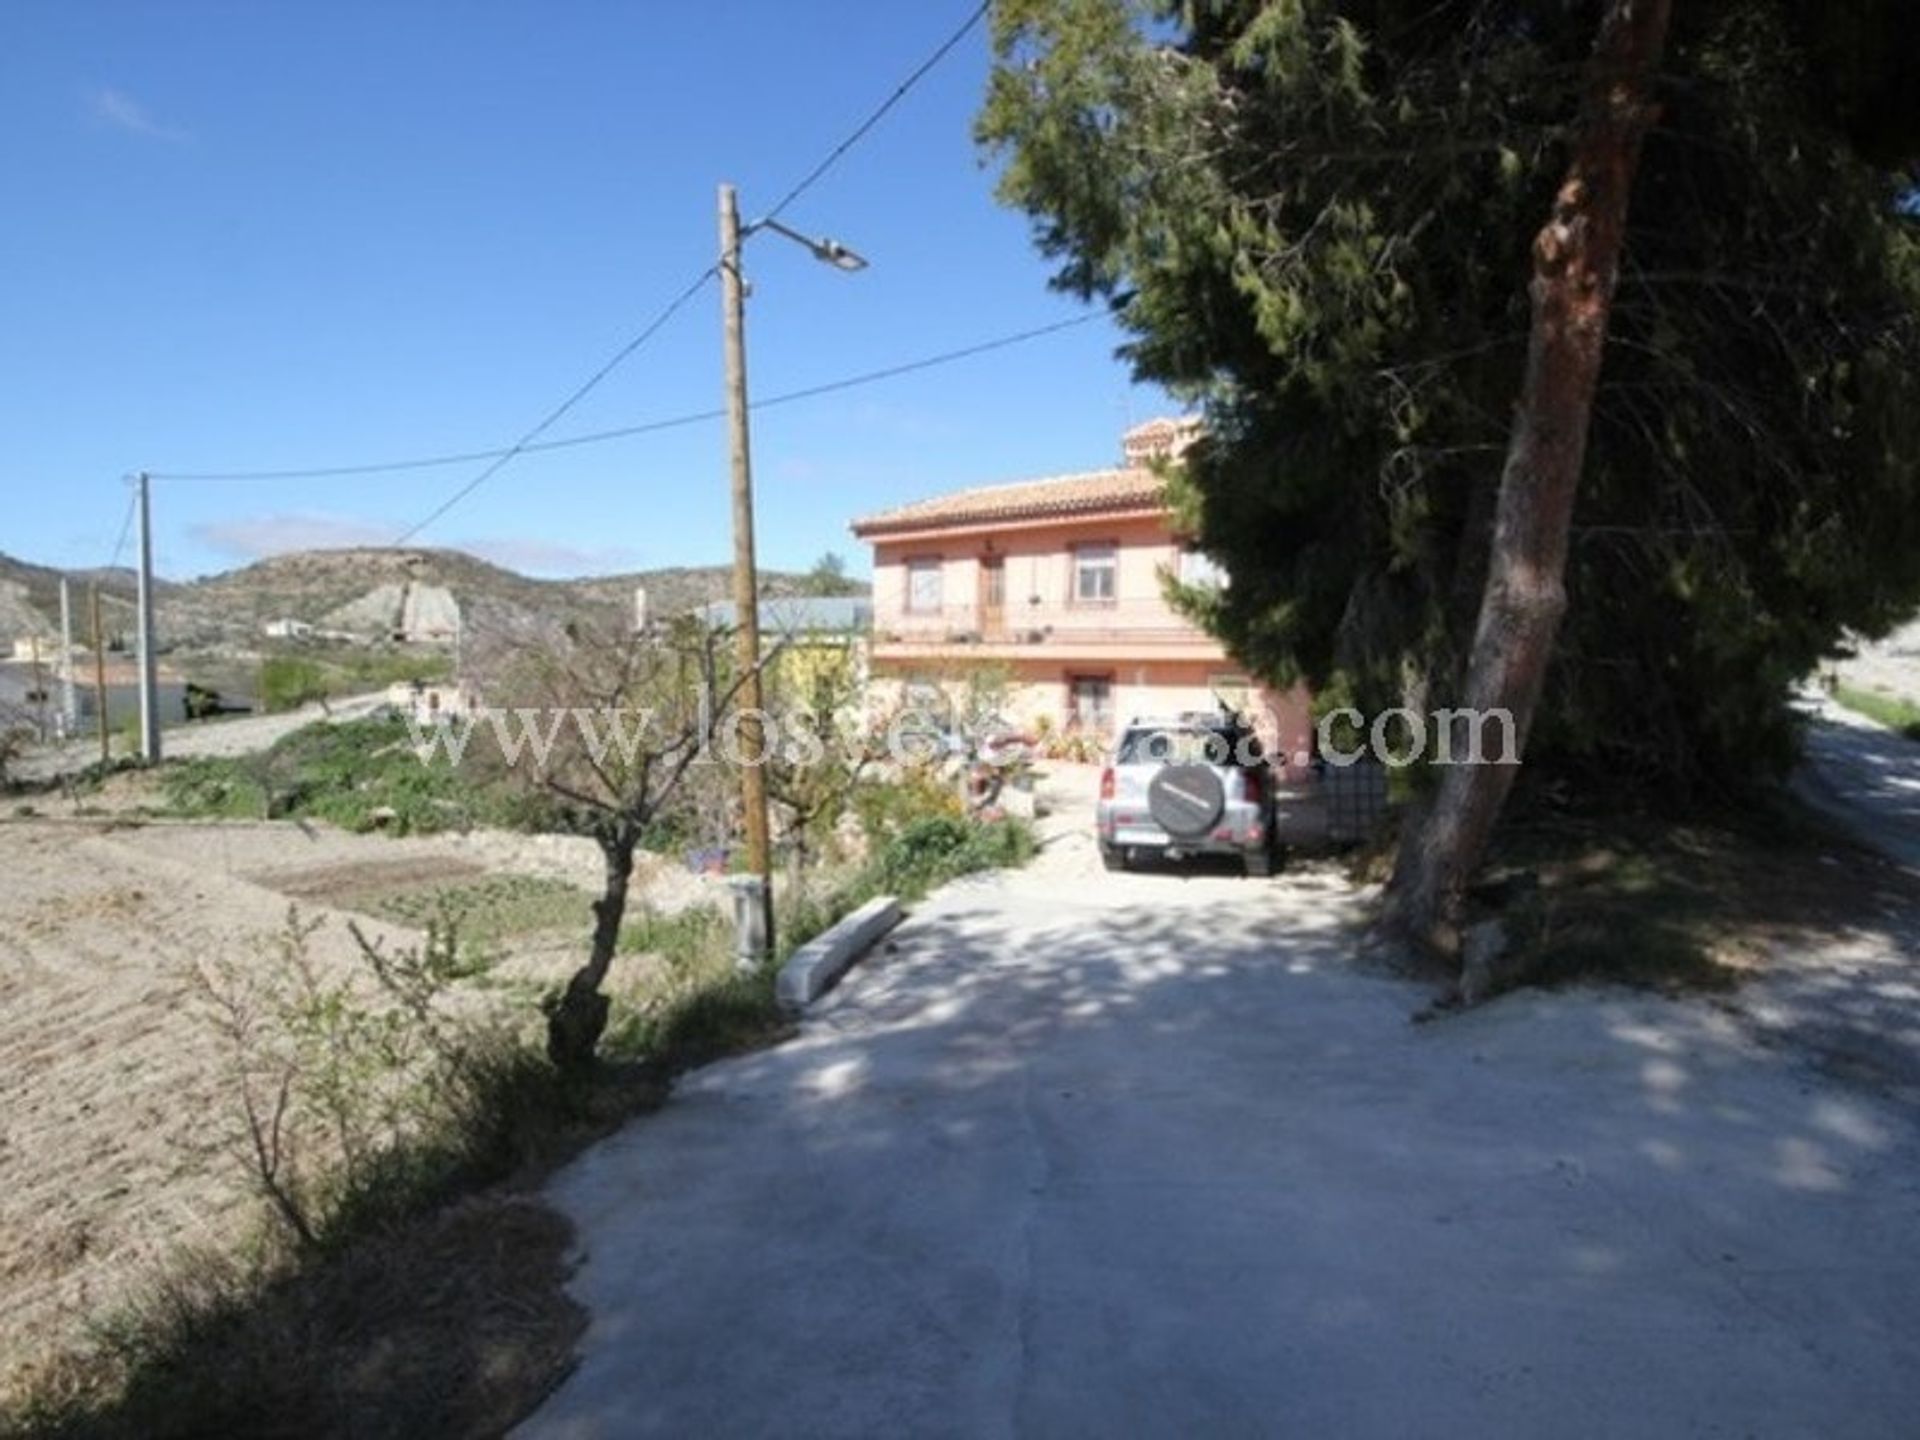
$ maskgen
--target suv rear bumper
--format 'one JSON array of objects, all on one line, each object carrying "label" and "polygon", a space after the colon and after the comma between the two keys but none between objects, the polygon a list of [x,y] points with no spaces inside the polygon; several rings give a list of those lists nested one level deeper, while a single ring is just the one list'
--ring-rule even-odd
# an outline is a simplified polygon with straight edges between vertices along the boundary
[{"label": "suv rear bumper", "polygon": [[1139,849],[1179,855],[1227,854],[1239,855],[1264,849],[1270,840],[1267,818],[1257,806],[1244,802],[1229,802],[1216,824],[1201,836],[1173,837],[1141,810],[1121,809],[1103,801],[1096,815],[1099,843],[1108,850]]}]

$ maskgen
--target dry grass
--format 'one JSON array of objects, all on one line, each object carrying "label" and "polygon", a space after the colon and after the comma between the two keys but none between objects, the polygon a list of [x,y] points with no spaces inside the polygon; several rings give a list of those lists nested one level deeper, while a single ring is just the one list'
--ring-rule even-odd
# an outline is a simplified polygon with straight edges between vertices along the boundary
[{"label": "dry grass", "polygon": [[[502,938],[584,903],[580,892],[550,876],[486,874],[425,844],[258,825],[136,828],[33,822],[0,829],[0,1108],[0,1270],[10,1304],[0,1310],[0,1433],[67,1435],[464,1435],[497,1433],[560,1378],[581,1319],[562,1293],[565,1230],[522,1193],[550,1167],[663,1099],[677,1068],[783,1035],[767,983],[734,979],[725,953],[717,976],[695,957],[660,991],[656,955],[623,957],[621,1007],[625,1063],[607,1065],[589,1086],[564,1085],[526,1041],[501,1050],[472,1123],[454,1114],[405,1143],[367,1189],[330,1214],[319,1245],[302,1250],[274,1229],[238,1152],[230,1062],[189,977],[198,970],[263,973],[292,892],[327,923],[311,938],[317,964],[332,972],[361,965],[337,906],[401,910],[444,886],[481,895]],[[503,990],[464,989],[448,1001],[481,1017],[504,1005],[538,1031],[531,978]],[[361,922],[397,948],[409,932]]]},{"label": "dry grass", "polygon": [[[40,1414],[21,1418],[26,1434],[152,1440],[200,1435],[390,1437],[499,1435],[565,1375],[586,1316],[564,1293],[570,1232],[561,1216],[518,1195],[494,1193],[354,1244],[323,1266],[263,1273],[245,1261],[216,1253],[201,1254],[116,1317],[96,1352],[39,1376]],[[129,1388],[116,1404],[96,1409],[104,1372],[129,1375]]]},{"label": "dry grass", "polygon": [[[279,1231],[264,1231],[254,1248],[184,1254],[95,1328],[90,1346],[57,1358],[24,1378],[12,1421],[19,1434],[46,1440],[184,1440],[197,1436],[390,1437],[420,1440],[502,1434],[565,1378],[586,1317],[566,1294],[570,1229],[528,1193],[551,1168],[665,1099],[676,1071],[790,1033],[770,1005],[770,985],[730,980],[690,998],[661,1022],[655,1051],[641,1062],[607,1064],[589,1083],[572,1085],[541,1064],[526,1068],[489,1111],[502,1135],[482,1138],[478,1163],[428,1169],[431,1185],[394,1196],[392,1206],[346,1215],[319,1249],[296,1247]],[[512,1173],[492,1189],[472,1189],[504,1166]]]},{"label": "dry grass", "polygon": [[[398,841],[283,825],[139,826],[37,819],[0,828],[0,1122],[0,1396],[3,1417],[60,1356],[89,1351],[91,1326],[165,1284],[181,1254],[234,1256],[260,1225],[260,1205],[233,1148],[233,1099],[224,1080],[226,1058],[190,977],[200,968],[257,963],[284,924],[289,894],[301,894],[303,912],[328,919],[313,945],[330,967],[358,964],[340,906],[382,908],[445,886],[485,888],[503,936],[513,934],[513,989],[493,993],[486,1003],[516,1006],[537,1026],[531,998],[553,969],[577,962],[578,932],[547,955],[517,937],[522,925],[585,898],[558,879],[499,874],[500,842],[514,840],[536,871],[558,870],[556,846],[518,836]],[[659,1081],[611,1094],[612,1112],[588,1118],[588,1132],[648,1102]],[[407,930],[362,921],[370,932],[405,945]],[[623,983],[647,971],[637,955],[622,962]]]},{"label": "dry grass", "polygon": [[1664,990],[1726,990],[1766,965],[1774,947],[1819,945],[1871,916],[1920,912],[1920,881],[1876,853],[1836,833],[1809,813],[1783,799],[1774,804],[1676,819],[1644,813],[1578,814],[1538,810],[1516,817],[1503,832],[1488,875],[1517,947],[1528,954],[1538,984],[1598,979]]},{"label": "dry grass", "polygon": [[1875,690],[1841,684],[1834,687],[1832,697],[1840,705],[1912,740],[1920,741],[1920,706],[1901,697]]}]

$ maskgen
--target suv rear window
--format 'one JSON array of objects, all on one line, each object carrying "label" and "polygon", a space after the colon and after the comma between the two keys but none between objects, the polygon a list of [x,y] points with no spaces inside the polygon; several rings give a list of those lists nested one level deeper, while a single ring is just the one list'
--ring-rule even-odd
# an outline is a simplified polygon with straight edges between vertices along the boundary
[{"label": "suv rear window", "polygon": [[1117,764],[1143,764],[1226,763],[1232,756],[1232,745],[1227,736],[1217,731],[1194,729],[1143,729],[1130,731],[1124,736],[1117,753]]}]

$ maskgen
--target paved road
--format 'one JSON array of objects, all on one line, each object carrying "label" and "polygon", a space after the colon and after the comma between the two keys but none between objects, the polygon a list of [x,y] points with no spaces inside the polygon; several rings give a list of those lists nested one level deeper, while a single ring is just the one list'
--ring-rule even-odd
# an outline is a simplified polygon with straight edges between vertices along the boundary
[{"label": "paved road", "polygon": [[[312,704],[284,713],[232,718],[166,728],[162,733],[162,752],[168,758],[239,755],[265,749],[290,732],[321,720],[347,720],[366,715],[387,701],[384,691],[332,701],[325,705]],[[32,753],[13,768],[21,780],[40,782],[81,771],[98,760],[98,742],[90,738]]]},{"label": "paved road", "polygon": [[1795,784],[1801,794],[1860,838],[1906,866],[1920,871],[1920,745],[1822,698],[1807,705],[1814,717],[1807,730],[1805,760]]},{"label": "paved road", "polygon": [[1910,1112],[1827,1081],[1714,1007],[1593,991],[1524,995],[1436,1026],[1410,1026],[1420,988],[1353,968],[1353,895],[1332,875],[1272,882],[1080,873],[1060,861],[943,891],[784,1046],[691,1075],[666,1110],[597,1147],[555,1178],[550,1197],[574,1219],[585,1258],[574,1287],[593,1315],[579,1370],[519,1432],[528,1438],[726,1435],[1877,1436],[1912,1432],[1920,1372],[1920,1141]]}]

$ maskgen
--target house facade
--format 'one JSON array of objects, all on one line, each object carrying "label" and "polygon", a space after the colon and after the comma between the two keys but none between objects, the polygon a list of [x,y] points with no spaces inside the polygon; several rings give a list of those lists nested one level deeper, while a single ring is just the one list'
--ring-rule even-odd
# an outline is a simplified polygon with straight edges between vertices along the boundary
[{"label": "house facade", "polygon": [[1192,422],[1159,420],[1126,433],[1119,467],[977,489],[928,499],[857,520],[852,532],[874,548],[870,694],[875,708],[923,702],[938,692],[955,701],[969,686],[990,686],[1008,720],[1027,728],[1049,727],[1107,738],[1129,718],[1214,708],[1221,699],[1251,714],[1277,752],[1303,763],[1311,731],[1304,694],[1277,694],[1253,683],[1216,640],[1169,606],[1163,592],[1168,573],[1192,584],[1218,583],[1212,565],[1177,536],[1154,461],[1179,454],[1193,434]]},{"label": "house facade", "polygon": [[[859,694],[867,680],[867,645],[872,626],[872,606],[865,596],[780,596],[760,600],[756,613],[763,654],[767,655],[766,684],[777,693],[802,697],[818,694],[823,684],[830,692]],[[731,600],[705,604],[697,613],[711,629],[733,630],[738,612]]]}]

